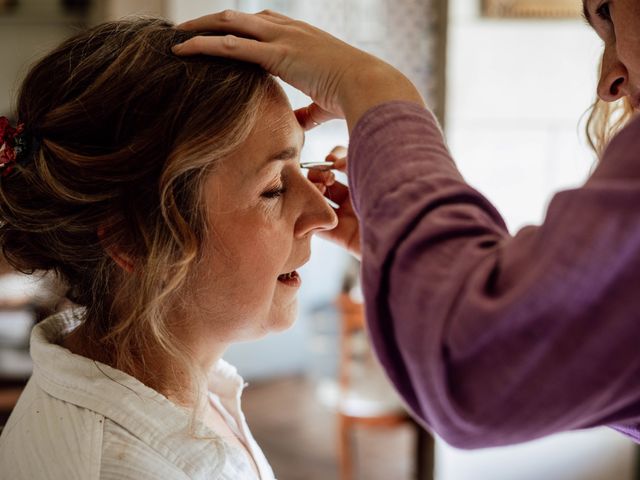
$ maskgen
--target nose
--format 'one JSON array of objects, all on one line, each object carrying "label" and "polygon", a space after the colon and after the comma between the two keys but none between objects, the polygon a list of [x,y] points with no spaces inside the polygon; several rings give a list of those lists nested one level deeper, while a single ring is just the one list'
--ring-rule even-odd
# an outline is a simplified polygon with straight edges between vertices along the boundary
[{"label": "nose", "polygon": [[302,209],[295,225],[295,233],[296,237],[300,238],[326,230],[330,230],[336,227],[338,223],[338,219],[336,214],[325,198],[315,185],[308,180],[301,174],[298,180],[300,183],[300,192],[304,199],[301,203]]},{"label": "nose", "polygon": [[598,95],[603,101],[612,102],[628,95],[628,70],[618,57],[615,47],[606,47],[602,60],[601,73],[598,88]]}]

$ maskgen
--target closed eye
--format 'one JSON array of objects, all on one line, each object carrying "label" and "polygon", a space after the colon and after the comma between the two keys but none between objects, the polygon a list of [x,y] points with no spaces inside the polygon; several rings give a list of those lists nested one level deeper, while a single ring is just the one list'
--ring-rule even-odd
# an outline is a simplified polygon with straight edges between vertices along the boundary
[{"label": "closed eye", "polygon": [[266,192],[262,193],[262,197],[269,199],[273,199],[277,198],[281,196],[286,192],[286,188],[284,186],[276,189],[266,191]]},{"label": "closed eye", "polygon": [[604,2],[596,11],[597,16],[601,19],[608,22],[611,21],[610,5],[609,2]]}]

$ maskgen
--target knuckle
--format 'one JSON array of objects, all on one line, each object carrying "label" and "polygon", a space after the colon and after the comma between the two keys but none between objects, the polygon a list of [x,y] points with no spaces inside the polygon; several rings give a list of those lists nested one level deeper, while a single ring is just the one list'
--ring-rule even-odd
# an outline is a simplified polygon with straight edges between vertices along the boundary
[{"label": "knuckle", "polygon": [[220,18],[222,21],[229,22],[235,19],[237,15],[237,12],[231,9],[226,9],[220,13]]},{"label": "knuckle", "polygon": [[203,44],[202,46],[202,41],[200,37],[194,37],[182,43],[182,48],[188,47],[190,51],[198,52],[201,51]]},{"label": "knuckle", "polygon": [[301,33],[305,32],[312,27],[311,26],[311,25],[303,21],[299,20],[293,20],[290,24],[291,27],[299,33]]},{"label": "knuckle", "polygon": [[274,14],[273,10],[267,9],[265,9],[260,12],[259,13],[259,14],[264,15],[274,15]]},{"label": "knuckle", "polygon": [[238,38],[234,35],[225,35],[222,40],[222,44],[224,48],[231,50],[236,48],[238,43]]}]

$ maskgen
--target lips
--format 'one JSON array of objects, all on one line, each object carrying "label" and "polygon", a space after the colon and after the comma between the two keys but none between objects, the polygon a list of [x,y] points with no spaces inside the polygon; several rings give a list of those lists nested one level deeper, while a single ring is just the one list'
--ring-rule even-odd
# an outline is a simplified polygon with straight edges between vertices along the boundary
[{"label": "lips", "polygon": [[278,281],[279,282],[287,286],[294,287],[298,287],[301,283],[301,279],[298,273],[294,269],[294,271],[288,273],[282,274],[277,277]]},{"label": "lips", "polygon": [[[297,271],[300,268],[305,265],[309,261],[310,257],[310,252],[306,251],[304,257],[294,263],[290,263],[288,264],[294,268],[291,271],[280,274],[277,278],[279,284],[298,288],[301,284],[301,278]],[[284,268],[290,268],[288,265]]]},{"label": "lips", "polygon": [[279,283],[289,286],[294,287],[299,287],[301,284],[301,278],[297,271],[300,268],[306,264],[309,260],[309,255],[307,255],[302,262],[296,263],[294,269],[288,272],[278,275],[277,279]]}]

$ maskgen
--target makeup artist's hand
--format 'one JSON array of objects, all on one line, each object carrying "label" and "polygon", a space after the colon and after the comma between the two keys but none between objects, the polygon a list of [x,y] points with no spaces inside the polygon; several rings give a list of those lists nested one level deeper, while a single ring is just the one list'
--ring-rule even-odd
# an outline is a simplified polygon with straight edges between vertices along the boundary
[{"label": "makeup artist's hand", "polygon": [[398,100],[412,101],[424,105],[423,101],[413,84],[400,72],[383,61],[343,42],[327,33],[308,24],[271,11],[249,14],[228,10],[183,23],[177,28],[202,32],[223,32],[229,34],[221,36],[197,36],[175,47],[173,52],[179,55],[204,54],[232,58],[259,64],[268,71],[310,96],[314,103],[306,108],[307,128],[332,118],[345,117],[351,131],[360,117],[373,106],[387,101]]},{"label": "makeup artist's hand", "polygon": [[[331,241],[341,246],[359,259],[361,258],[359,224],[352,205],[348,187],[335,179],[335,175],[332,170],[322,171],[311,169],[308,173],[308,179],[315,184],[327,199],[338,206],[333,208],[338,218],[338,224],[336,228],[318,233],[318,235]],[[347,148],[337,145],[326,158],[326,161],[334,163],[334,169],[346,173],[347,165]]]}]

